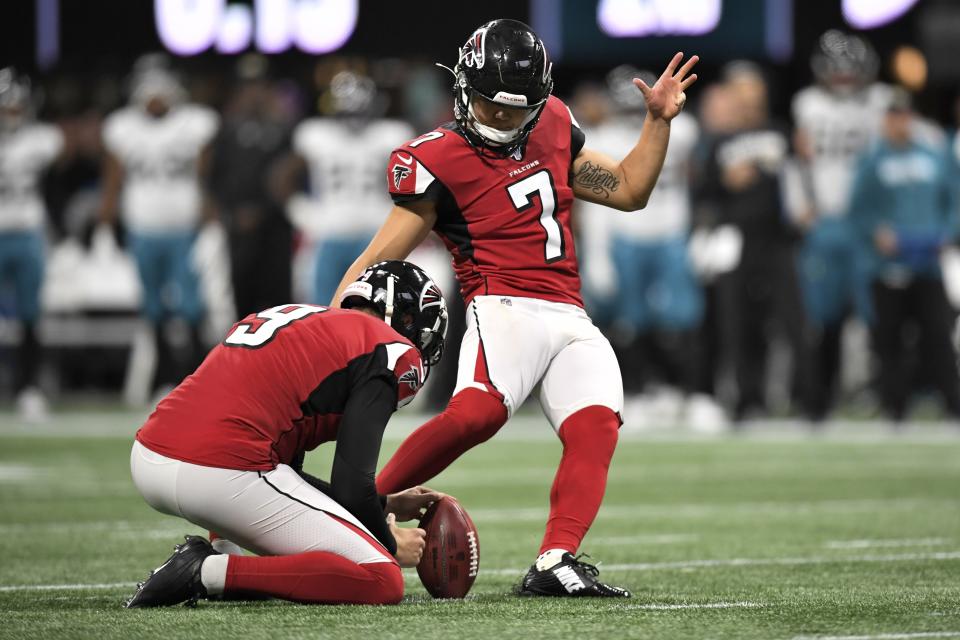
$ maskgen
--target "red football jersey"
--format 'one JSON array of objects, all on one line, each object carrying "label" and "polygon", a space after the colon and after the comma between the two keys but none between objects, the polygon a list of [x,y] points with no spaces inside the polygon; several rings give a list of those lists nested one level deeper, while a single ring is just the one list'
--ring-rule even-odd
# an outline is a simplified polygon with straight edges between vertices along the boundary
[{"label": "red football jersey", "polygon": [[200,367],[161,402],[137,434],[137,439],[153,451],[175,459],[206,466],[243,470],[270,470],[280,463],[289,464],[304,452],[335,439],[343,409],[352,389],[375,377],[384,377],[397,387],[397,407],[408,403],[419,389],[425,375],[418,350],[383,321],[361,312],[306,305],[285,305],[248,316],[233,327],[223,342],[212,350]]},{"label": "red football jersey", "polygon": [[388,188],[396,204],[426,199],[436,203],[438,218],[434,229],[453,255],[453,264],[466,302],[476,295],[513,295],[581,305],[580,282],[571,223],[573,192],[570,182],[571,163],[583,146],[584,138],[564,103],[551,96],[521,153],[505,158],[480,154],[454,125],[445,125],[406,144],[392,152],[387,169]]}]

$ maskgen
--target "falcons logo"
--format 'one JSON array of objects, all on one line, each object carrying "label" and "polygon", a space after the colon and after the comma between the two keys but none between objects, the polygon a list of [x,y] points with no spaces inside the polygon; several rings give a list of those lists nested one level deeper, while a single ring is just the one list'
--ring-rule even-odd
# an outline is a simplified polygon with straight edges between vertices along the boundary
[{"label": "falcons logo", "polygon": [[392,169],[393,179],[395,190],[400,190],[400,185],[412,172],[412,168],[399,164],[395,164]]},{"label": "falcons logo", "polygon": [[411,368],[400,376],[398,380],[399,383],[408,385],[414,392],[420,388],[421,384],[421,377],[419,369],[413,366]]},{"label": "falcons logo", "polygon": [[431,306],[441,305],[443,300],[441,291],[433,281],[428,281],[420,295],[420,309],[423,310]]}]

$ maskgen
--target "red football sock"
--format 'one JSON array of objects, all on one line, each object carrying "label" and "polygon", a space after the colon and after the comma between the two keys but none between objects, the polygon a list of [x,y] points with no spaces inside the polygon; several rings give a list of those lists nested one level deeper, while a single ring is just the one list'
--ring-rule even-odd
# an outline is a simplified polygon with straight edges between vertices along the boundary
[{"label": "red football sock", "polygon": [[227,566],[225,593],[258,594],[305,603],[346,604],[395,604],[401,600],[404,587],[403,577],[399,565],[388,562],[359,564],[331,552],[315,551],[285,556],[230,556]]},{"label": "red football sock", "polygon": [[567,418],[560,427],[559,436],[563,445],[563,453],[550,494],[551,508],[540,553],[550,549],[563,549],[575,554],[597,513],[604,495],[609,465],[617,443],[620,420],[617,414],[609,408],[601,406],[590,406],[575,413]]},{"label": "red football sock", "polygon": [[505,424],[507,417],[506,409],[501,400],[494,395],[474,388],[467,388],[455,395],[443,412],[420,427],[405,440],[377,477],[377,489],[380,494],[394,493],[424,483],[436,476],[467,450],[489,439]]}]

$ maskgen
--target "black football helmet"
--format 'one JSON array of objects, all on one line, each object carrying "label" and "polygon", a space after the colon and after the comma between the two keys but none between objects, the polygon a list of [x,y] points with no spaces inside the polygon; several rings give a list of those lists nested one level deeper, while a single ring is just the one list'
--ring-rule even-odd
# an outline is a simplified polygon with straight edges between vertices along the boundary
[{"label": "black football helmet", "polygon": [[818,81],[827,85],[846,84],[864,86],[875,79],[879,69],[879,59],[876,52],[867,40],[858,35],[845,33],[834,28],[822,34],[811,58],[811,68]]},{"label": "black football helmet", "polygon": [[390,260],[377,263],[367,268],[356,281],[347,286],[340,298],[341,307],[347,309],[366,306],[375,308],[392,328],[415,345],[420,352],[424,364],[429,367],[438,363],[442,356],[448,321],[446,302],[438,286],[417,266],[406,261]]},{"label": "black football helmet", "polygon": [[[536,124],[553,88],[551,73],[552,67],[543,42],[528,26],[515,20],[500,19],[486,23],[477,29],[460,49],[457,63],[453,70],[455,80],[453,89],[455,98],[454,111],[455,119],[471,144],[483,150],[489,150],[500,155],[510,155],[523,145]],[[507,106],[525,108],[529,113],[517,129],[502,131],[478,122],[473,112],[471,101],[477,95],[489,101]]]}]

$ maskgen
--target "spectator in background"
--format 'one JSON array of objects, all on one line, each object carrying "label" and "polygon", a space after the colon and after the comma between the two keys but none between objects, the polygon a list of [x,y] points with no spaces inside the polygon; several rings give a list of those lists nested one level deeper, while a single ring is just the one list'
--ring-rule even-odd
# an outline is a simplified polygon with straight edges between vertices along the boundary
[{"label": "spectator in background", "polygon": [[34,121],[29,79],[10,68],[0,69],[0,286],[9,278],[13,282],[15,313],[23,330],[17,348],[14,390],[17,395],[17,408],[23,418],[29,421],[42,421],[48,412],[46,400],[38,385],[37,374],[41,356],[41,348],[37,333],[37,323],[40,313],[40,294],[44,272],[44,262],[46,207],[39,191],[39,184],[44,173],[63,151],[64,138],[58,127]]},{"label": "spectator in background", "polygon": [[[695,395],[697,331],[702,318],[702,295],[688,258],[687,243],[690,221],[690,159],[700,131],[694,117],[681,112],[671,123],[671,140],[657,184],[642,215],[626,215],[595,204],[581,203],[586,222],[580,230],[585,242],[584,275],[588,296],[613,306],[614,323],[628,339],[618,354],[624,374],[625,391],[631,395],[624,406],[628,425],[660,420],[671,424],[682,418],[693,428],[713,430],[725,426],[723,412],[709,397]],[[612,157],[624,157],[632,150],[634,133],[642,128],[647,106],[631,80],[641,76],[651,85],[657,77],[625,65],[612,70],[606,79],[616,116],[584,132],[594,148]],[[671,388],[653,396],[650,383],[658,379]]]},{"label": "spectator in background", "polygon": [[917,360],[929,371],[951,418],[960,419],[960,389],[954,351],[950,342],[950,310],[945,294],[939,262],[940,249],[958,237],[958,204],[947,161],[942,150],[913,135],[913,116],[909,94],[899,89],[893,96],[883,123],[883,138],[861,157],[855,173],[849,213],[871,258],[872,293],[876,319],[875,340],[880,363],[880,391],[882,408],[892,420],[901,421],[907,412],[911,377],[904,329],[913,323],[919,330],[921,354]]},{"label": "spectator in background", "polygon": [[[103,138],[106,151],[103,172],[103,195],[100,211],[100,221],[116,229],[120,215],[126,230],[125,241],[137,264],[143,291],[143,313],[154,331],[157,356],[154,388],[162,391],[176,384],[194,368],[202,355],[199,331],[204,312],[193,262],[192,250],[199,225],[212,218],[212,210],[205,198],[203,180],[209,158],[209,146],[218,129],[219,117],[212,110],[187,102],[186,92],[173,73],[153,60],[141,60],[134,72],[130,104],[110,114],[103,124]],[[167,334],[167,322],[172,316],[186,322],[185,348],[175,349]]]},{"label": "spectator in background", "polygon": [[392,149],[413,137],[413,129],[404,122],[380,117],[386,106],[372,79],[352,71],[341,71],[332,77],[329,87],[320,97],[321,112],[332,115],[307,118],[295,128],[293,135],[294,160],[286,166],[286,183],[290,184],[289,174],[308,171],[309,194],[294,195],[288,203],[288,213],[294,225],[315,243],[316,250],[312,272],[311,302],[329,304],[343,274],[367,245],[382,222],[392,203],[384,188],[383,166]]},{"label": "spectator in background", "polygon": [[694,189],[692,232],[689,244],[691,261],[699,279],[704,302],[704,310],[698,339],[697,381],[696,392],[715,398],[720,398],[723,385],[718,385],[723,367],[723,352],[717,300],[716,281],[719,275],[732,269],[736,265],[728,258],[731,236],[736,249],[738,236],[731,226],[718,225],[720,203],[715,198],[716,194],[705,186],[705,176],[709,169],[711,152],[717,141],[737,128],[737,113],[732,90],[724,83],[718,82],[704,88],[699,103],[700,135],[693,153],[691,166]]},{"label": "spectator in background", "polygon": [[811,59],[811,66],[817,82],[795,94],[792,107],[795,124],[796,170],[793,175],[796,209],[794,217],[807,233],[801,255],[801,271],[806,307],[817,330],[819,367],[815,379],[820,386],[819,392],[829,407],[840,367],[841,338],[846,317],[854,309],[865,320],[869,320],[869,284],[857,235],[846,213],[857,158],[878,134],[890,93],[890,86],[874,82],[879,64],[878,57],[868,42],[861,37],[832,30],[823,34]]},{"label": "spectator in background", "polygon": [[290,127],[277,108],[277,97],[267,76],[266,59],[251,54],[241,59],[237,68],[237,84],[224,112],[224,123],[213,142],[209,178],[210,193],[228,236],[232,282],[237,317],[241,318],[267,308],[293,301],[291,286],[292,232],[276,187],[271,180],[280,158],[289,153]]},{"label": "spectator in background", "polygon": [[785,216],[781,201],[781,176],[790,148],[787,132],[769,119],[766,82],[757,66],[747,62],[733,62],[725,69],[725,78],[736,107],[737,126],[735,131],[718,139],[711,155],[706,178],[711,199],[717,203],[717,224],[731,226],[741,238],[736,268],[717,279],[718,308],[724,344],[731,350],[738,391],[733,414],[737,420],[767,412],[764,386],[769,332],[774,325],[783,331],[790,348],[802,412],[812,420],[821,417],[821,408],[813,395],[810,338],[796,273],[795,254],[796,233]]}]

